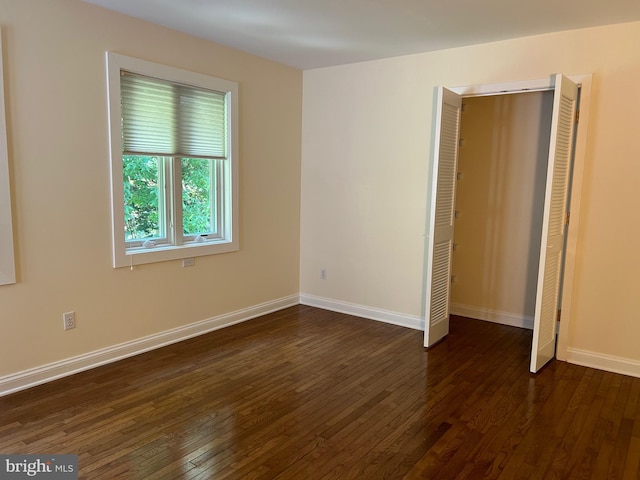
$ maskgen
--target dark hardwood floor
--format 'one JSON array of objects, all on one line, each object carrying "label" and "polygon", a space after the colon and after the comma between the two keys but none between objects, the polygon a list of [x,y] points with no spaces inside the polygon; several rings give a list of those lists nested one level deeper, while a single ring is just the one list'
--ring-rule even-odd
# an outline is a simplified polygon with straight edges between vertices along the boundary
[{"label": "dark hardwood floor", "polygon": [[529,331],[453,316],[450,337],[427,353],[422,347],[422,332],[304,306],[297,306],[219,331],[5,397],[0,398],[0,453],[78,453],[81,479],[443,479],[640,479],[640,379],[554,361],[535,377],[527,373],[531,338]]}]

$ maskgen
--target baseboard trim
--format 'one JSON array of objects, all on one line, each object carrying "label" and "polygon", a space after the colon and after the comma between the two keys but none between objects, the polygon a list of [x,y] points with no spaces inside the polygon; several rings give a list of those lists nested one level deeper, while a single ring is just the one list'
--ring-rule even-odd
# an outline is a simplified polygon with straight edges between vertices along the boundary
[{"label": "baseboard trim", "polygon": [[299,304],[299,295],[292,295],[278,299],[169,330],[59,361],[6,376],[0,378],[0,397],[6,395],[83,371],[143,353],[239,323],[270,313]]},{"label": "baseboard trim", "polygon": [[423,318],[375,308],[312,295],[306,294],[300,294],[300,304],[315,307],[365,318],[408,328],[419,330],[424,330],[424,320]]},{"label": "baseboard trim", "polygon": [[567,352],[567,362],[578,365],[640,378],[640,361],[631,359],[598,353],[580,349],[568,347]]},{"label": "baseboard trim", "polygon": [[520,315],[507,312],[488,309],[484,308],[452,303],[450,306],[450,313],[454,315],[462,316],[501,324],[511,326],[533,330],[533,317]]}]

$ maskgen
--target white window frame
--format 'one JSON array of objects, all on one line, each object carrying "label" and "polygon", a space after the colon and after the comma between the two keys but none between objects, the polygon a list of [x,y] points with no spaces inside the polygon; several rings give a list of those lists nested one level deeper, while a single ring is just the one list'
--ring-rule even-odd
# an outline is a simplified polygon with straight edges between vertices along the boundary
[{"label": "white window frame", "polygon": [[2,57],[1,30],[0,33],[0,285],[12,284],[16,283],[12,220],[10,184],[9,177],[8,154],[5,110],[4,91],[4,83]]},{"label": "white window frame", "polygon": [[[238,138],[238,84],[206,75],[130,57],[112,52],[107,52],[107,74],[110,148],[113,264],[114,268],[230,252],[239,250]],[[224,190],[221,212],[223,216],[223,231],[221,236],[216,238],[195,238],[176,241],[175,236],[170,244],[145,247],[127,248],[124,233],[124,198],[122,152],[120,75],[122,70],[168,81],[225,93],[226,97],[228,125],[228,176],[221,182]],[[173,229],[181,231],[178,237],[182,238],[182,232],[177,221]]]}]

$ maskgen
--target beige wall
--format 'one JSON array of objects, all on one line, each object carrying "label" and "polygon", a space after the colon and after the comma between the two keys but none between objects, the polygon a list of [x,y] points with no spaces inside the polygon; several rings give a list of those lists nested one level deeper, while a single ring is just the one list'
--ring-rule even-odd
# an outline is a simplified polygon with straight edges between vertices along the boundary
[{"label": "beige wall", "polygon": [[534,315],[545,186],[553,101],[552,91],[493,96],[471,97],[464,100],[461,122],[458,170],[461,174],[457,186],[456,209],[459,213],[455,227],[455,241],[457,248],[453,254],[453,274],[455,278],[451,290],[451,305],[464,308],[466,314],[483,319],[492,312],[498,315],[503,314],[531,322]]},{"label": "beige wall", "polygon": [[[541,78],[557,72],[568,74],[594,73],[593,88],[585,166],[573,293],[567,347],[640,361],[639,337],[640,277],[639,222],[635,222],[640,180],[640,118],[635,111],[640,102],[640,56],[640,22],[556,33],[487,44],[304,72],[302,153],[301,293],[308,294],[408,315],[424,315],[424,239],[435,86],[459,86]],[[319,280],[319,268],[328,268],[328,280]]]},{"label": "beige wall", "polygon": [[[256,305],[299,293],[299,212],[302,76],[300,71],[102,9],[76,0],[0,0],[1,25],[3,33],[8,133],[18,284],[0,287],[0,377]],[[182,269],[178,260],[138,267],[133,270],[111,268],[110,204],[105,55],[109,50],[238,82],[240,91],[240,252],[197,258],[195,267]],[[62,330],[62,312],[75,309],[78,328],[67,333]]]}]

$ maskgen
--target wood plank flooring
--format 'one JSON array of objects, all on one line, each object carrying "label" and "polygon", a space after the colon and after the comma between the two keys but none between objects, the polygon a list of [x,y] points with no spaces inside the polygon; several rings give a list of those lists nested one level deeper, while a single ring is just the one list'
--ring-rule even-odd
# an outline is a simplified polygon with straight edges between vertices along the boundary
[{"label": "wood plank flooring", "polygon": [[427,353],[422,347],[422,332],[304,306],[298,306],[0,399],[0,453],[78,453],[81,479],[496,479],[640,479],[640,379],[554,361],[535,377],[527,373],[531,338],[530,331],[452,316],[450,337]]}]

